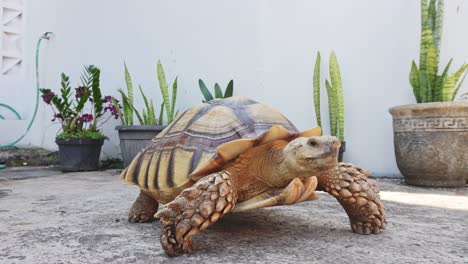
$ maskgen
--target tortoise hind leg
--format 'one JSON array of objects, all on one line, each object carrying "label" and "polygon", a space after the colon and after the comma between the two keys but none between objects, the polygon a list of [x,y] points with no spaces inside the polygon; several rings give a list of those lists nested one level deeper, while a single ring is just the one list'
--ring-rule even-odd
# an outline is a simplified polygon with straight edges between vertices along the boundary
[{"label": "tortoise hind leg", "polygon": [[157,212],[159,204],[154,198],[147,194],[141,191],[139,195],[133,204],[130,210],[129,209],[129,214],[128,221],[134,223],[138,223],[149,222],[155,220],[153,215]]},{"label": "tortoise hind leg", "polygon": [[213,224],[222,216],[232,210],[236,203],[237,195],[230,177],[227,173],[222,172],[209,175],[201,179],[191,187],[186,189],[173,201],[166,205],[166,207],[157,213],[155,217],[160,219],[162,226],[161,236],[160,240],[163,248],[169,256],[173,257],[192,251],[192,237],[196,234]]}]

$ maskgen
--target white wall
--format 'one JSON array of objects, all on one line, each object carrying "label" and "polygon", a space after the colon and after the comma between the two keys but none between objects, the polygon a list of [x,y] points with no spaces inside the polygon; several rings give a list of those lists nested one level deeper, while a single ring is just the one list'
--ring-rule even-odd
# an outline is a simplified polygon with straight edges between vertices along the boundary
[{"label": "white wall", "polygon": [[[344,85],[346,117],[347,160],[371,169],[375,174],[389,176],[399,174],[394,158],[391,119],[388,107],[414,102],[408,79],[411,60],[417,58],[419,50],[419,1],[397,0],[378,1],[372,0],[297,1],[253,0],[223,1],[216,0],[193,1],[158,1],[28,0],[26,4],[25,18],[24,61],[21,71],[14,77],[0,76],[0,101],[14,105],[25,117],[26,121],[0,121],[0,144],[6,143],[22,132],[31,116],[34,104],[34,56],[36,39],[45,31],[53,31],[55,36],[42,50],[42,86],[58,89],[60,71],[68,73],[76,84],[83,64],[94,64],[101,67],[103,93],[117,95],[116,89],[124,85],[123,61],[126,61],[136,83],[140,83],[148,94],[160,102],[156,73],[156,61],[161,58],[169,80],[179,76],[179,108],[183,110],[201,101],[197,80],[202,77],[211,87],[216,80],[225,86],[232,77],[235,81],[235,95],[245,95],[273,106],[290,118],[301,130],[316,125],[312,95],[312,76],[316,51],[322,52],[322,77],[327,76],[328,57],[331,50],[335,50],[338,56]],[[468,60],[468,4],[462,0],[448,0],[446,4],[446,13],[441,58],[443,65],[453,56],[455,67]],[[59,126],[50,124],[51,111],[41,103],[39,113],[32,130],[20,145],[56,148],[54,138]],[[104,153],[113,157],[119,152],[117,135],[111,123],[103,131],[112,139],[105,144]],[[326,125],[328,115],[325,104],[321,110]],[[462,90],[468,89],[466,82]],[[327,102],[324,94],[322,102]]]}]

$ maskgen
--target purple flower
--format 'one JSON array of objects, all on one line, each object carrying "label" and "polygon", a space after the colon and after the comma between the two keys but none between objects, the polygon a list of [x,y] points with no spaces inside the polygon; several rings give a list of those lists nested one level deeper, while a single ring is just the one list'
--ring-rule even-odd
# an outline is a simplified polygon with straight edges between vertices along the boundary
[{"label": "purple flower", "polygon": [[81,86],[77,88],[75,88],[75,91],[76,95],[75,95],[77,99],[82,97],[87,91],[87,87],[85,86]]},{"label": "purple flower", "polygon": [[112,102],[112,99],[114,99],[110,96],[105,96],[103,102],[105,103]]},{"label": "purple flower", "polygon": [[93,115],[89,114],[83,114],[82,116],[78,118],[78,121],[85,123],[87,123],[93,121]]},{"label": "purple flower", "polygon": [[42,93],[44,94],[40,97],[42,97],[44,102],[47,104],[51,104],[51,102],[53,98],[56,95],[53,92],[49,91],[45,93]]},{"label": "purple flower", "polygon": [[61,121],[65,120],[64,119],[62,114],[58,113],[59,114],[55,114],[53,119],[52,120],[53,123],[56,119],[59,119]]},{"label": "purple flower", "polygon": [[108,112],[109,111],[112,116],[114,116],[115,119],[118,119],[119,115],[118,114],[118,110],[114,104],[114,100],[119,108],[122,108],[120,104],[119,105],[119,101],[111,96],[105,96],[104,99],[104,103],[106,103],[107,104],[105,108],[104,107],[104,112]]},{"label": "purple flower", "polygon": [[118,117],[118,111],[115,107],[114,105],[109,105],[105,107],[104,110],[105,112],[109,111],[112,116],[114,116],[115,119],[119,118]]}]

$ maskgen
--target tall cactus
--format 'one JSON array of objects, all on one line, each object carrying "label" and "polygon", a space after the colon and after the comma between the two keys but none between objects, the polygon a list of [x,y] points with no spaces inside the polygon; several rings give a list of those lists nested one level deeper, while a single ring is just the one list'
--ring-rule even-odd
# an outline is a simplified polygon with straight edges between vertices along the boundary
[{"label": "tall cactus", "polygon": [[451,59],[440,76],[438,75],[439,67],[440,47],[443,23],[444,5],[444,0],[421,0],[421,35],[420,48],[419,69],[413,59],[409,79],[410,83],[413,88],[413,92],[418,103],[446,101],[453,101],[464,78],[460,79],[468,73],[468,66],[464,63],[459,70],[448,77],[448,71],[451,64]]},{"label": "tall cactus", "polygon": [[[341,76],[339,66],[335,53],[333,51],[330,56],[329,68],[330,80],[325,81],[326,90],[327,90],[329,110],[330,130],[331,135],[336,136],[343,142],[344,140],[344,101]],[[316,63],[315,63],[313,83],[314,91],[314,103],[318,126],[321,126],[320,96],[320,53],[317,53]]]}]

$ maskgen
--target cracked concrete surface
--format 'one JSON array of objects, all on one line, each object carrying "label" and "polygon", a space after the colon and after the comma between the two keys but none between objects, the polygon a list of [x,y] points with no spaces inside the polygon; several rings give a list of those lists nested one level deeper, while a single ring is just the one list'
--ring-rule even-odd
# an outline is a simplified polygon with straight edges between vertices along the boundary
[{"label": "cracked concrete surface", "polygon": [[198,249],[193,254],[171,259],[164,254],[159,243],[159,223],[131,224],[126,221],[127,212],[139,192],[135,186],[126,186],[118,180],[116,171],[73,173],[64,174],[51,170],[37,174],[40,169],[30,171],[34,178],[28,178],[26,173],[20,177],[13,174],[21,174],[21,170],[8,169],[0,172],[0,263],[313,263],[468,263],[468,189],[426,189],[401,185],[398,180],[378,179],[387,213],[388,227],[384,234],[364,236],[351,233],[346,213],[330,195],[321,192],[319,200],[291,206],[271,208],[227,215],[216,224],[195,237],[194,242]]}]

